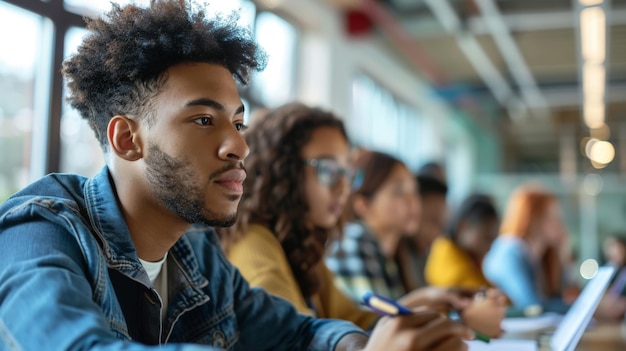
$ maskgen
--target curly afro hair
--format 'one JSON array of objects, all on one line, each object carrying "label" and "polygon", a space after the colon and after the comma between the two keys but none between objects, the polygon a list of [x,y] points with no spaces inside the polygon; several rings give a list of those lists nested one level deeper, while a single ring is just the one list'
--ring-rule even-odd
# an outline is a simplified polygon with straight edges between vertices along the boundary
[{"label": "curly afro hair", "polygon": [[84,40],[77,53],[64,62],[62,72],[66,79],[70,93],[68,99],[71,104],[89,123],[102,147],[106,152],[108,144],[106,131],[110,118],[116,115],[125,115],[143,117],[149,115],[150,102],[158,93],[166,79],[165,73],[168,68],[181,62],[201,62],[218,64],[227,68],[240,83],[246,84],[251,70],[261,71],[266,65],[266,55],[255,42],[250,31],[237,24],[238,17],[235,12],[230,16],[217,16],[209,19],[199,5],[183,0],[152,0],[149,8],[130,5],[124,7],[114,4],[112,10],[102,17],[87,21],[87,27],[91,32]]},{"label": "curly afro hair", "polygon": [[342,121],[333,114],[317,108],[311,108],[299,103],[291,103],[270,111],[265,116],[258,116],[244,136],[252,152],[246,160],[247,177],[244,184],[244,192],[239,205],[238,220],[234,227],[217,229],[223,243],[227,249],[247,230],[248,225],[253,223],[265,226],[273,232],[281,243],[295,277],[304,296],[309,297],[318,289],[319,285],[311,266],[303,266],[303,262],[310,262],[313,255],[304,242],[310,237],[318,238],[318,241],[325,241],[340,230],[341,222],[334,228],[310,228],[306,215],[309,210],[306,199],[304,181],[306,165],[301,155],[302,148],[309,143],[314,131],[322,127],[337,128],[348,142],[348,137]]}]

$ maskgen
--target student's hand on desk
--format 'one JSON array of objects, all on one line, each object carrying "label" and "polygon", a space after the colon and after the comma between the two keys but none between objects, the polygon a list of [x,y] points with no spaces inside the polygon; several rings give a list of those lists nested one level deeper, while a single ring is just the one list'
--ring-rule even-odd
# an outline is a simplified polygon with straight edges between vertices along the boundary
[{"label": "student's hand on desk", "polygon": [[501,336],[504,331],[500,327],[501,323],[505,316],[507,307],[506,296],[496,289],[489,289],[483,294],[476,294],[471,305],[459,312],[465,324],[475,330],[493,338]]},{"label": "student's hand on desk", "polygon": [[413,309],[424,306],[436,309],[441,309],[446,310],[451,308],[456,309],[463,309],[469,306],[472,302],[471,298],[461,295],[457,289],[452,289],[436,287],[423,287],[415,290],[400,298],[398,302],[409,308]]},{"label": "student's hand on desk", "polygon": [[437,312],[426,311],[407,315],[392,317],[385,317],[380,320],[373,331],[367,344],[363,351],[379,351],[383,350],[396,351],[460,351],[467,350],[467,345],[462,341],[474,339],[475,335],[469,328],[459,323],[446,318]]}]

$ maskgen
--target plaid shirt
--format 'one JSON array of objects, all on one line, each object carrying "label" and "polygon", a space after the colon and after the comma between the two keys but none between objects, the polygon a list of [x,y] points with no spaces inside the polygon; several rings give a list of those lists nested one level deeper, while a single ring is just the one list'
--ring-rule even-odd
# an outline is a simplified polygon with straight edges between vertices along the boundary
[{"label": "plaid shirt", "polygon": [[335,282],[337,286],[356,301],[361,303],[363,294],[371,292],[394,299],[398,299],[405,293],[398,268],[394,260],[385,257],[377,239],[363,223],[355,222],[347,225],[344,232],[344,236],[339,240],[332,243],[329,254],[326,259],[327,266],[335,275]]}]

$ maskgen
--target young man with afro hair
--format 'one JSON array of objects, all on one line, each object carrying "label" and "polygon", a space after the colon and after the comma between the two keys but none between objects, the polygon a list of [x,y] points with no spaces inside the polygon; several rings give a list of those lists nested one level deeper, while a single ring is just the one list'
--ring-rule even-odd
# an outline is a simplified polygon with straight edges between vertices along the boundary
[{"label": "young man with afro hair", "polygon": [[[395,339],[418,350],[407,338],[420,338],[420,326],[438,318],[428,313],[384,320],[371,340],[351,323],[316,319],[298,314],[291,305],[258,289],[251,289],[235,268],[225,259],[215,234],[206,227],[233,225],[246,174],[242,163],[249,151],[242,135],[244,108],[235,81],[245,84],[251,71],[263,69],[266,58],[247,30],[236,25],[237,16],[209,18],[201,6],[181,0],[153,0],[148,7],[114,5],[109,13],[88,23],[89,32],[76,54],[64,63],[63,72],[68,84],[70,103],[90,124],[103,149],[107,165],[91,179],[69,174],[51,174],[29,185],[0,205],[0,349],[31,350],[185,349],[226,350],[375,350]],[[451,324],[452,331],[436,350],[458,350],[460,337],[469,333],[462,325]]]}]

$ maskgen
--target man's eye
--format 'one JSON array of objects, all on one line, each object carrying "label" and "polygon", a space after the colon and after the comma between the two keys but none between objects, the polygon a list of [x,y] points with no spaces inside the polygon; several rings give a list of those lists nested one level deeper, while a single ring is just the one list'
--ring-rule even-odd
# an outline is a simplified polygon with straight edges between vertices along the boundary
[{"label": "man's eye", "polygon": [[237,130],[242,132],[248,129],[248,126],[242,123],[235,123],[235,126]]},{"label": "man's eye", "polygon": [[207,126],[212,124],[212,121],[210,117],[199,117],[201,118],[197,118],[193,121],[197,124],[203,126]]}]

